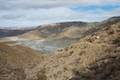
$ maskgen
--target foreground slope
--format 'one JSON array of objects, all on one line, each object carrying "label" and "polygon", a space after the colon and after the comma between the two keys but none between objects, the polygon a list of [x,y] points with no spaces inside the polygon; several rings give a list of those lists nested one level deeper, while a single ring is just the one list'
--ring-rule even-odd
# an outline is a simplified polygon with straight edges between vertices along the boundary
[{"label": "foreground slope", "polygon": [[13,43],[9,42],[7,43],[0,43],[0,80],[25,80],[26,75],[25,73],[25,69],[28,69],[36,66],[36,64],[38,64],[41,60],[42,56],[39,54],[41,53],[37,54],[39,53],[27,47],[22,46],[18,45],[14,45]]},{"label": "foreground slope", "polygon": [[46,57],[46,59],[41,64],[36,67],[30,72],[32,76],[33,75],[37,75],[36,78],[36,80],[119,80],[120,70],[120,31],[120,21],[118,20],[113,23],[105,22],[104,24],[100,25],[101,27],[91,34],[80,40],[79,42],[75,43],[70,46],[65,48],[66,49],[58,49],[58,50],[56,53],[56,54]]}]

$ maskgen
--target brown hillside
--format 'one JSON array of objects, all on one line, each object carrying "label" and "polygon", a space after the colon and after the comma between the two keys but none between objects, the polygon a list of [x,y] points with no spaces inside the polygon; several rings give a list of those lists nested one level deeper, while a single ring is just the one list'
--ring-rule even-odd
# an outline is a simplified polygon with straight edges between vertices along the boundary
[{"label": "brown hillside", "polygon": [[[35,29],[24,34],[19,36],[19,37],[27,39],[34,39],[32,40],[37,39],[42,39],[49,38],[53,38],[57,37],[55,38],[68,37],[66,36],[73,38],[69,35],[73,34],[71,35],[76,35],[77,36],[81,34],[81,33],[86,31],[83,31],[90,28],[88,27],[92,27],[87,25],[89,24],[82,22],[66,22],[64,23],[59,23],[46,25],[38,27]],[[72,31],[74,32],[71,32],[71,30],[72,28],[73,30]],[[80,30],[75,30],[77,29],[75,28],[79,29]],[[76,34],[75,32],[76,31]]]},{"label": "brown hillside", "polygon": [[[87,36],[79,41],[78,43],[75,43],[68,47],[64,49],[60,49],[56,52],[57,54],[46,57],[45,61],[32,70],[31,74],[32,73],[38,76],[36,76],[37,80],[41,79],[44,75],[44,79],[41,80],[119,80],[120,70],[120,48],[120,23],[118,22],[117,22],[113,24],[106,23],[105,22],[105,26],[104,26],[97,31],[95,32],[91,35]],[[36,73],[38,69],[38,71],[40,72]],[[107,24],[107,27],[106,25]]]},{"label": "brown hillside", "polygon": [[41,58],[40,54],[37,54],[39,53],[27,47],[22,46],[18,45],[13,46],[15,45],[9,45],[11,44],[7,45],[8,43],[7,44],[3,43],[0,43],[0,56],[3,60],[5,58],[7,62],[16,66],[17,66],[21,67],[19,66],[23,67],[33,64],[35,64],[39,62],[40,60],[40,56]]},{"label": "brown hillside", "polygon": [[33,68],[43,60],[43,56],[39,53],[27,47],[22,46],[18,45],[14,46],[16,45],[11,45],[13,44],[9,42],[9,46],[8,43],[0,43],[0,80],[25,80],[27,75],[27,72],[26,74],[25,70]]},{"label": "brown hillside", "polygon": [[34,31],[30,31],[24,34],[20,35],[19,34],[19,38],[22,38],[32,40],[37,40],[44,39],[45,38],[43,34],[42,36],[42,33],[37,30],[32,30]]},{"label": "brown hillside", "polygon": [[[12,46],[1,43],[0,46],[0,64],[0,80],[119,80],[120,78],[120,21],[115,18],[114,19],[106,21],[98,26],[100,26],[100,27],[96,29],[90,34],[81,39],[76,43],[74,43],[71,45],[67,47],[62,49],[58,49],[55,54],[50,54],[39,56],[41,55],[35,54],[37,53],[29,48],[28,48],[20,46]],[[35,63],[38,62],[37,64],[34,64],[34,66],[26,67],[25,65],[29,63]],[[22,67],[21,68],[13,66],[15,65],[14,64]],[[12,52],[15,51],[17,52]],[[39,62],[40,60],[40,64]]]}]

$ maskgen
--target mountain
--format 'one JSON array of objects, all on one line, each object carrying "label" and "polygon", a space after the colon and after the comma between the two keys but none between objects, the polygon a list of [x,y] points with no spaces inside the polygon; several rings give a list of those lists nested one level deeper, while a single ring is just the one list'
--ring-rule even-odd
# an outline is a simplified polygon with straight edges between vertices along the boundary
[{"label": "mountain", "polygon": [[[5,42],[0,43],[0,80],[119,80],[120,78],[120,28],[120,21],[117,17],[111,21],[110,19],[97,23],[96,27],[93,27],[84,32],[84,36],[80,38],[75,42],[71,43],[71,44],[64,48],[59,48],[52,54],[41,54],[41,52],[39,52],[25,46],[16,44],[16,42]],[[65,33],[64,34],[69,34],[74,36],[73,33],[76,35],[76,32],[73,32],[77,30],[79,31],[78,27],[72,28],[74,27],[68,27],[64,29]],[[74,37],[66,35],[64,36],[67,36],[67,39],[71,39],[74,38]],[[64,33],[59,31],[59,35],[63,34]],[[61,38],[56,38],[62,40],[63,38],[59,37]],[[53,31],[51,34],[54,33],[58,33]],[[94,24],[90,24],[88,25],[92,25]],[[75,38],[77,37],[79,36],[75,36]],[[56,43],[51,43],[54,44]],[[38,45],[40,44],[35,44]]]},{"label": "mountain", "polygon": [[[56,53],[50,56],[46,57],[45,61],[42,63],[43,67],[41,69],[41,64],[33,70],[39,70],[38,74],[36,74],[38,76],[38,80],[42,78],[44,76],[44,79],[42,80],[116,80],[114,79],[119,80],[120,76],[119,78],[120,72],[119,74],[120,68],[120,29],[120,21],[115,22],[111,24],[112,23],[107,22],[103,24],[102,25],[100,28],[91,34],[88,35],[78,41],[79,42],[74,43],[67,47],[62,49],[58,49]],[[34,74],[37,72],[32,73]],[[44,74],[43,73],[44,71]]]},{"label": "mountain", "polygon": [[34,39],[32,40],[37,39],[44,39],[48,38],[59,37],[57,36],[63,32],[64,33],[67,28],[71,29],[69,28],[73,27],[77,28],[75,27],[83,29],[81,28],[86,27],[87,27],[88,24],[84,22],[65,22],[63,23],[59,23],[51,24],[40,26],[33,30],[29,32],[24,34],[21,36],[19,36],[23,38]]},{"label": "mountain", "polygon": [[106,19],[106,23],[115,22],[119,22],[120,20],[120,16],[115,16],[113,17],[112,17],[107,20]]},{"label": "mountain", "polygon": [[3,28],[5,29],[1,28],[0,31],[0,38],[2,38],[7,37],[20,35],[29,31],[31,31],[31,29],[11,29]]},{"label": "mountain", "polygon": [[76,42],[78,40],[82,37],[83,37],[84,33],[85,33],[90,29],[96,26],[98,24],[96,23],[77,22],[64,22],[62,23],[57,23],[45,25],[38,26],[37,28],[23,29],[14,30],[10,30],[6,31],[6,29],[1,31],[2,34],[1,35],[2,37],[0,41],[3,41],[1,42],[12,40],[10,41],[15,41],[20,44],[30,47],[36,50],[39,50],[46,53],[52,53],[58,48],[62,48],[67,46],[71,44],[72,43]]},{"label": "mountain", "polygon": [[49,24],[47,25],[39,26],[33,30],[30,31],[25,33],[26,34],[23,34],[16,37],[18,37],[22,39],[27,39],[27,41],[18,41],[18,43],[19,43],[32,48],[38,50],[43,51],[45,53],[54,53],[55,50],[57,50],[57,48],[61,48],[66,47],[71,44],[77,41],[82,37],[84,36],[86,32],[87,32],[91,29],[95,27],[98,23],[94,23],[78,22],[65,22],[63,23],[59,23]]}]

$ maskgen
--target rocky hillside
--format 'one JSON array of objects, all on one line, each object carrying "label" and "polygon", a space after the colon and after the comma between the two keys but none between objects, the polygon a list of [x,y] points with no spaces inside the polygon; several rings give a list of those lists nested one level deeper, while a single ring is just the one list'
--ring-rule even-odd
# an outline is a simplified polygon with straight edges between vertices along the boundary
[{"label": "rocky hillside", "polygon": [[40,54],[42,53],[37,54],[39,53],[35,51],[27,47],[26,47],[19,45],[14,45],[14,42],[8,42],[6,43],[0,43],[0,80],[25,80],[26,75],[25,73],[25,69],[29,69],[34,67],[38,64],[39,64],[41,60],[43,58]]},{"label": "rocky hillside", "polygon": [[[34,40],[35,39],[44,39],[49,38],[47,39],[59,38],[68,37],[72,38],[72,35],[80,35],[84,32],[91,28],[92,26],[93,28],[96,24],[97,23],[92,23],[88,24],[90,23],[80,22],[67,22],[63,23],[59,23],[51,24],[40,26],[33,30],[20,36],[21,38],[25,38]],[[73,34],[72,32],[73,30]],[[76,30],[77,29],[79,30]],[[63,35],[64,34],[66,35]]]},{"label": "rocky hillside", "polygon": [[57,49],[59,50],[55,53],[57,54],[47,56],[43,62],[32,70],[29,75],[34,75],[35,77],[31,79],[42,80],[119,80],[120,70],[120,31],[120,21],[112,24],[107,23],[104,23],[104,26],[103,26],[96,31],[82,39],[78,42],[73,44],[70,46],[63,49]]},{"label": "rocky hillside", "polygon": [[[22,46],[18,46],[10,45],[13,43],[1,43],[0,46],[0,80],[119,80],[120,70],[120,22],[119,17],[115,18],[114,19],[114,20],[109,19],[103,23],[99,24],[99,28],[93,28],[92,31],[86,33],[90,33],[92,34],[88,34],[76,42],[65,48],[61,48],[57,50],[54,54],[48,54],[46,55],[42,54],[38,55],[37,52],[34,51],[29,48],[27,48]],[[26,66],[29,62],[29,64],[33,63],[37,63],[32,66]]]},{"label": "rocky hillside", "polygon": [[66,22],[62,23],[59,23],[46,25],[40,26],[35,29],[24,34],[19,36],[20,39],[26,39],[22,41],[16,41],[19,43],[27,46],[32,48],[36,50],[41,50],[42,52],[49,53],[54,53],[54,51],[58,48],[63,48],[68,46],[73,43],[78,41],[80,38],[85,36],[87,31],[88,33],[86,34],[91,34],[88,31],[93,28],[97,26],[96,25],[99,23],[93,23],[77,22]]}]

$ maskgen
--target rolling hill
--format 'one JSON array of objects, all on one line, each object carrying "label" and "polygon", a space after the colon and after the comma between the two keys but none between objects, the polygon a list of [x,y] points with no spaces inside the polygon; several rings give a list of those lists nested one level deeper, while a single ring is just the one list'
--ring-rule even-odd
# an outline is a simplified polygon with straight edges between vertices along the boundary
[{"label": "rolling hill", "polygon": [[34,29],[8,29],[4,28],[3,30],[1,27],[0,32],[0,38],[9,37],[13,36],[17,36],[25,33]]},{"label": "rolling hill", "polygon": [[[69,32],[71,28],[72,29],[75,31],[73,32],[78,31],[76,32],[78,36],[80,34],[83,32],[86,32],[83,30],[86,30],[96,25],[94,24],[96,23],[91,24],[83,22],[65,22],[63,23],[59,23],[51,24],[40,26],[33,30],[24,34],[21,36],[19,37],[31,39],[33,40],[36,39],[47,39],[45,38],[50,39],[57,37],[56,38],[60,36],[58,35],[61,35],[60,38],[62,35],[63,33],[64,34],[67,33],[65,34],[70,35],[73,33],[67,34],[69,29]],[[76,30],[76,27],[77,29],[81,29],[80,30]],[[64,36],[63,34],[63,36],[63,37],[67,37],[68,36]],[[74,36],[74,33],[73,34]]]}]

